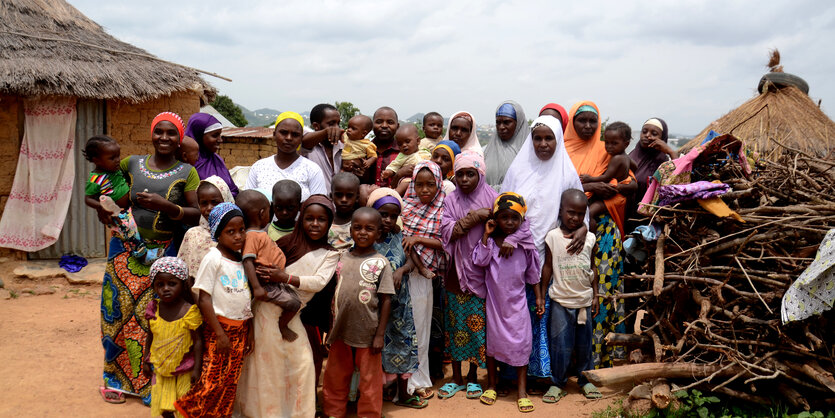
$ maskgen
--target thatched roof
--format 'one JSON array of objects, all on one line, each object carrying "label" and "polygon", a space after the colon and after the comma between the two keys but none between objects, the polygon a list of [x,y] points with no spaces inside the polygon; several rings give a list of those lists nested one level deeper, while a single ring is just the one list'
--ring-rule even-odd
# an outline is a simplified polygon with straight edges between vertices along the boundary
[{"label": "thatched roof", "polygon": [[212,96],[215,90],[192,69],[160,60],[141,49],[120,41],[105,32],[103,28],[63,0],[0,0],[0,92],[24,96],[45,95],[61,95],[100,99],[122,99],[136,102],[187,90]]},{"label": "thatched roof", "polygon": [[799,150],[823,156],[835,151],[835,124],[810,97],[794,87],[784,87],[777,89],[769,89],[746,102],[710,124],[693,139],[682,147],[683,152],[691,149],[700,143],[707,135],[709,131],[713,130],[720,134],[730,133],[744,140],[747,146],[762,154],[781,148],[777,143]]}]

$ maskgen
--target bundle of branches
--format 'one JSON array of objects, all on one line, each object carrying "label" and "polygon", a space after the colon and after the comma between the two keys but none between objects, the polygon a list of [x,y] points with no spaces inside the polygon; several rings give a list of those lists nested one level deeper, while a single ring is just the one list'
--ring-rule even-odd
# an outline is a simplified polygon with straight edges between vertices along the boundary
[{"label": "bundle of branches", "polygon": [[835,315],[828,314],[782,325],[780,314],[782,295],[813,260],[819,244],[828,230],[835,227],[835,158],[822,158],[784,147],[783,153],[758,162],[751,176],[744,176],[737,163],[701,164],[691,173],[694,179],[720,180],[733,188],[721,199],[742,218],[719,218],[692,202],[659,208],[651,222],[663,226],[657,242],[648,244],[648,252],[655,255],[648,262],[645,270],[652,274],[630,274],[623,276],[635,291],[613,296],[633,306],[626,319],[635,326],[633,334],[609,334],[606,341],[611,345],[622,345],[631,349],[630,361],[634,363],[649,362],[587,372],[592,383],[603,385],[667,379],[684,388],[698,387],[755,402],[769,403],[771,395],[780,394],[796,406],[808,410],[812,401],[835,405],[834,351],[835,337],[832,333]]}]

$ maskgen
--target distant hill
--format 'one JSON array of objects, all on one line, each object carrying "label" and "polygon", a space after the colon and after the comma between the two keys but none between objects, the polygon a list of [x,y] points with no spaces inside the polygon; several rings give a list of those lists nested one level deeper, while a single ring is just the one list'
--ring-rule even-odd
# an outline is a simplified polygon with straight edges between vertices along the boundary
[{"label": "distant hill", "polygon": [[[282,111],[270,108],[262,108],[254,110],[250,110],[243,106],[236,103],[236,104],[242,111],[248,122],[248,126],[255,126],[259,127],[272,125],[278,116]],[[309,111],[299,113],[304,119],[306,125],[309,125]]]}]

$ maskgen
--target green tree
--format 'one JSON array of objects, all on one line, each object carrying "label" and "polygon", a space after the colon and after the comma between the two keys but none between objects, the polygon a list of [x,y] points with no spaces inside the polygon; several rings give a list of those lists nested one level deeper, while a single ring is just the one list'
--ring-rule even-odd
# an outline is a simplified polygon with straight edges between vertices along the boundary
[{"label": "green tree", "polygon": [[217,111],[235,125],[239,127],[246,126],[248,122],[240,108],[232,101],[232,99],[225,95],[217,95],[214,101],[210,103]]},{"label": "green tree", "polygon": [[338,101],[334,104],[341,116],[340,127],[347,130],[348,121],[353,117],[361,113],[359,108],[355,107],[351,102],[340,102]]}]

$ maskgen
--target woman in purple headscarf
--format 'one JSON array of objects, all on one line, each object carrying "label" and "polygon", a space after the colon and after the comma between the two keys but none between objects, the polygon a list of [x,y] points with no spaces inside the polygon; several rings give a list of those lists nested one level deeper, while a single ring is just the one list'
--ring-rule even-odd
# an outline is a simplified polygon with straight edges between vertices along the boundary
[{"label": "woman in purple headscarf", "polygon": [[201,180],[216,175],[225,181],[234,197],[238,194],[238,188],[233,181],[223,158],[216,153],[222,143],[221,132],[223,125],[213,116],[206,113],[195,113],[189,119],[185,134],[195,140],[199,146],[199,157],[197,161],[194,165]]}]

